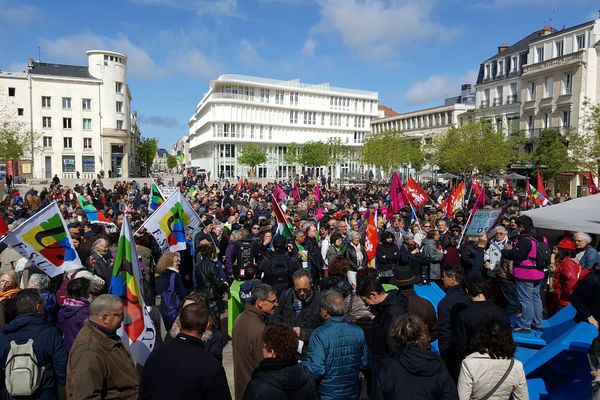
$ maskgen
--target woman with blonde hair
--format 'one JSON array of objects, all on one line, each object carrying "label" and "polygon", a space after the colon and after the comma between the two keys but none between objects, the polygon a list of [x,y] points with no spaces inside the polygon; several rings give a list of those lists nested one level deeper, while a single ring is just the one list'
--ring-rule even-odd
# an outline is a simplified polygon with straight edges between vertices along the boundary
[{"label": "woman with blonde hair", "polygon": [[16,316],[16,298],[21,289],[18,284],[18,278],[16,272],[9,270],[0,275],[0,304],[3,310],[4,323],[10,323]]},{"label": "woman with blonde hair", "polygon": [[186,297],[187,293],[182,279],[179,273],[179,268],[181,261],[179,252],[169,252],[162,255],[157,264],[155,272],[158,276],[157,281],[157,292],[161,299],[157,302],[167,330],[170,329],[178,314],[180,305]]}]

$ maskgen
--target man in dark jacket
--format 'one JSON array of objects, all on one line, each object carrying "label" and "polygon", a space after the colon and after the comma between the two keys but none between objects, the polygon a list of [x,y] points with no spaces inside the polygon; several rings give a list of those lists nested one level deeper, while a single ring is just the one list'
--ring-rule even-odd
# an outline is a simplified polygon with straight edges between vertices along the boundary
[{"label": "man in dark jacket", "polygon": [[286,290],[292,286],[292,282],[291,277],[295,271],[301,268],[300,264],[297,257],[290,257],[287,251],[287,243],[285,237],[278,235],[273,238],[273,244],[274,254],[264,258],[258,269],[264,274],[263,281],[276,289],[278,297]]},{"label": "man in dark jacket", "polygon": [[182,400],[191,399],[222,400],[230,400],[231,396],[224,369],[218,361],[206,351],[203,344],[202,337],[207,325],[209,314],[208,306],[201,303],[194,303],[184,307],[180,314],[181,330],[175,339],[167,342],[151,354],[144,366],[143,377],[140,385],[139,400],[163,399]]},{"label": "man in dark jacket", "polygon": [[274,323],[280,323],[292,327],[299,337],[302,348],[302,360],[306,359],[309,340],[314,330],[322,324],[320,316],[320,309],[321,299],[319,290],[312,283],[311,276],[307,270],[302,268],[293,273],[292,277],[293,281],[293,287],[285,291],[280,297],[278,303],[278,307],[270,321]]},{"label": "man in dark jacket", "polygon": [[304,243],[304,248],[307,253],[307,265],[314,283],[317,287],[321,279],[324,263],[316,238],[317,230],[316,226],[314,224],[310,224],[305,228],[306,236]]},{"label": "man in dark jacket", "polygon": [[[29,339],[33,339],[33,350],[39,366],[47,367],[42,375],[40,384],[33,397],[37,399],[58,399],[59,395],[64,397],[64,388],[66,380],[66,374],[67,354],[59,331],[54,327],[50,327],[42,317],[44,309],[43,301],[38,291],[34,289],[24,289],[17,295],[16,302],[17,317],[7,325],[2,326],[1,330],[3,334],[0,340],[0,347],[2,354],[2,365],[6,364],[8,354],[13,340],[17,344],[25,344]],[[4,375],[7,371],[2,368],[2,382],[4,382]]]},{"label": "man in dark jacket", "polygon": [[444,270],[442,276],[444,284],[447,289],[445,297],[441,299],[438,305],[438,343],[440,354],[445,361],[451,375],[457,379],[460,371],[460,361],[455,355],[455,345],[452,326],[456,323],[458,314],[467,307],[470,301],[462,286],[464,273],[461,265],[447,265]]}]

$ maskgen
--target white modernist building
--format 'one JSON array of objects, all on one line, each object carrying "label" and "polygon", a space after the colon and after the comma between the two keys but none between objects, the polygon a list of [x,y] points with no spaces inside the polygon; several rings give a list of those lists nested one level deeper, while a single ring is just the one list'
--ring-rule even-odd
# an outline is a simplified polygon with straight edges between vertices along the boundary
[{"label": "white modernist building", "polygon": [[[237,75],[222,75],[218,79],[211,81],[209,91],[205,94],[188,123],[189,131],[190,166],[212,171],[213,176],[223,175],[228,178],[247,175],[248,168],[237,163],[237,156],[245,143],[258,143],[267,149],[268,161],[257,167],[257,178],[285,178],[301,172],[300,167],[286,164],[284,157],[289,145],[293,143],[300,145],[312,141],[338,140],[344,145],[359,147],[371,130],[371,119],[378,116],[378,93],[374,92],[333,87],[328,84],[308,84],[295,80],[286,81]],[[325,173],[336,178],[357,170],[361,167],[356,161],[346,160],[339,165],[316,169],[315,174]]]},{"label": "white modernist building", "polygon": [[50,179],[56,174],[62,178],[74,178],[79,171],[82,178],[92,178],[102,171],[107,175],[109,171],[115,176],[128,176],[136,172],[135,152],[140,133],[135,114],[131,114],[130,105],[132,97],[126,82],[127,56],[116,52],[90,49],[87,53],[89,66],[78,66],[44,63],[30,59],[27,71],[20,73],[0,72],[0,120],[17,122],[40,138],[34,145],[33,169],[30,163],[19,163],[23,166],[29,165],[29,170],[24,167],[18,173],[38,179]]}]

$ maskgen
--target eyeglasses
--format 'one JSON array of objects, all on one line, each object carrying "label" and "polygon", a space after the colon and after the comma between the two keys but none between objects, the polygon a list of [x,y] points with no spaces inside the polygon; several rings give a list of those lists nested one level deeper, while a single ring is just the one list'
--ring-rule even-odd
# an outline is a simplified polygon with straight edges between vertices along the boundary
[{"label": "eyeglasses", "polygon": [[268,302],[272,304],[277,304],[277,299],[272,300],[266,299],[261,299]]},{"label": "eyeglasses", "polygon": [[431,225],[423,225],[423,228],[431,228]]}]

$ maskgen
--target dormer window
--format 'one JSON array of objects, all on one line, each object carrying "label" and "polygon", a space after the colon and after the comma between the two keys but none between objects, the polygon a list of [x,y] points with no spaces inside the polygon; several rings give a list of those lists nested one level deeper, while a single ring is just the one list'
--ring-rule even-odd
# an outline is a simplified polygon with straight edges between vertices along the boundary
[{"label": "dormer window", "polygon": [[517,72],[518,68],[518,56],[515,55],[511,57],[511,72]]},{"label": "dormer window", "polygon": [[543,46],[541,47],[536,48],[537,60],[537,62],[541,62],[544,61],[544,48]]},{"label": "dormer window", "polygon": [[501,76],[504,75],[504,60],[498,60],[497,63],[497,76]]},{"label": "dormer window", "polygon": [[491,63],[489,63],[485,65],[484,79],[487,79],[491,77]]}]

